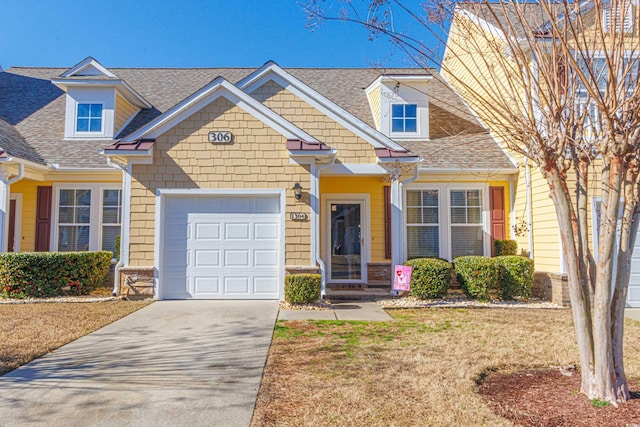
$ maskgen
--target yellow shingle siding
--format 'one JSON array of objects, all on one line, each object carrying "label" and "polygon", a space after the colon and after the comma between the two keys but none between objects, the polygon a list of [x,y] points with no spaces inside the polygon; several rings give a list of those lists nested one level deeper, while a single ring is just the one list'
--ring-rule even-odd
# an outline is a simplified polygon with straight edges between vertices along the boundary
[{"label": "yellow shingle siding", "polygon": [[377,87],[367,94],[367,96],[372,112],[376,129],[381,130],[381,87]]},{"label": "yellow shingle siding", "polygon": [[[285,138],[254,117],[224,98],[219,98],[155,140],[153,165],[134,165],[132,172],[132,197],[130,247],[130,266],[153,266],[155,222],[155,191],[159,188],[226,189],[287,189],[286,208],[285,265],[309,266],[310,262],[310,221],[290,221],[288,213],[293,212],[303,212],[310,216],[308,194],[303,194],[302,201],[296,201],[290,188],[298,181],[308,192],[310,184],[308,168],[290,163]],[[231,131],[234,136],[234,143],[214,145],[208,142],[208,132],[215,130]]]},{"label": "yellow shingle siding", "polygon": [[377,163],[374,147],[348,130],[289,91],[271,81],[251,93],[253,97],[295,125],[329,146],[338,150],[336,163]]},{"label": "yellow shingle siding", "polygon": [[371,262],[376,263],[386,262],[390,261],[385,256],[384,212],[385,208],[384,203],[384,186],[390,184],[384,182],[381,177],[356,177],[330,176],[328,177],[321,177],[320,184],[320,190],[321,194],[351,194],[356,193],[369,195],[370,223],[370,230]]},{"label": "yellow shingle siding", "polygon": [[120,96],[121,95],[116,94],[115,119],[114,132],[117,133],[122,127],[131,117],[131,116],[137,112],[137,108],[133,105]]}]

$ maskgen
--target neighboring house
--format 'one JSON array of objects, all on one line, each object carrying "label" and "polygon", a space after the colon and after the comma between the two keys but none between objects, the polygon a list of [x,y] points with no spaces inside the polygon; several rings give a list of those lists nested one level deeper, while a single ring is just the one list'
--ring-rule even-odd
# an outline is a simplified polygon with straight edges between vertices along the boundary
[{"label": "neighboring house", "polygon": [[[513,25],[513,36],[526,45],[526,32],[517,26],[519,19],[513,4],[461,2],[457,5],[447,44],[442,75],[469,104],[473,104],[473,96],[465,97],[466,85],[476,86],[478,82],[474,76],[488,76],[485,84],[504,85],[508,76],[496,74],[488,61],[473,61],[473,55],[495,58],[496,46],[503,46],[502,41],[508,36],[501,29]],[[516,154],[509,153],[517,162],[518,166],[512,223],[518,230],[516,238],[520,251],[534,259],[537,279],[548,286],[554,302],[568,304],[569,299],[561,241],[554,206],[549,194],[549,185],[535,164]],[[618,9],[614,15],[608,8],[603,13],[604,31],[623,31],[637,53],[639,26],[637,0],[631,0],[626,4],[627,10],[623,15]],[[547,23],[541,4],[534,2],[523,2],[517,6],[528,25],[540,34],[544,34]],[[640,307],[640,239],[636,239],[627,304],[632,307]],[[580,13],[593,15],[596,11],[591,1],[580,2]],[[592,218],[598,218],[600,200],[596,196],[590,200]],[[591,243],[598,241],[598,224],[590,224]],[[501,57],[496,60],[502,61],[509,57],[506,48]],[[476,35],[472,44],[467,41],[471,33]],[[531,68],[536,69],[535,58],[531,57]],[[476,110],[479,117],[484,116],[479,106]],[[563,5],[559,2],[556,7],[563,11]],[[593,16],[586,22],[595,22]],[[560,17],[564,18],[563,12],[558,12]],[[612,22],[616,23],[616,30],[612,26]]]},{"label": "neighboring house", "polygon": [[121,235],[116,292],[131,287],[160,299],[213,298],[282,299],[285,274],[316,271],[323,274],[323,294],[334,289],[390,288],[391,266],[415,257],[438,256],[449,259],[466,254],[491,255],[492,239],[509,237],[515,174],[519,170],[438,74],[418,69],[283,69],[271,61],[259,68],[165,69],[107,69],[91,57],[68,69],[11,67],[0,75],[0,142],[1,149],[0,210],[8,218],[0,223],[2,250],[27,251],[114,250],[117,235]]}]

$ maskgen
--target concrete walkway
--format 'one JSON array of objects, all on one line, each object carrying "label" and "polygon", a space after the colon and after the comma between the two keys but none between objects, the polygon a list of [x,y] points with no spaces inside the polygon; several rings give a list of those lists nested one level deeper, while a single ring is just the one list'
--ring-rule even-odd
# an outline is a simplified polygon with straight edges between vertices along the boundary
[{"label": "concrete walkway", "polygon": [[0,425],[75,426],[249,426],[278,311],[278,301],[160,301],[63,347],[0,378]]},{"label": "concrete walkway", "polygon": [[640,321],[640,308],[625,308],[625,317],[633,319],[633,320]]},{"label": "concrete walkway", "polygon": [[332,310],[324,310],[320,311],[314,310],[280,310],[278,320],[343,320],[366,321],[388,321],[393,319],[376,303],[374,302],[348,301],[349,302],[332,303]]}]

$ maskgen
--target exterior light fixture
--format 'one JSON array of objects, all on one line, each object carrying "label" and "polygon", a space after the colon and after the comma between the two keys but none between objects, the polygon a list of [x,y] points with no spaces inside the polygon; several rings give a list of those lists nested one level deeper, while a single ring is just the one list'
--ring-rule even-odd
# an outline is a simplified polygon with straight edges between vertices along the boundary
[{"label": "exterior light fixture", "polygon": [[295,183],[294,187],[293,185],[294,195],[296,200],[300,200],[301,199],[302,187],[300,184],[301,183]]}]

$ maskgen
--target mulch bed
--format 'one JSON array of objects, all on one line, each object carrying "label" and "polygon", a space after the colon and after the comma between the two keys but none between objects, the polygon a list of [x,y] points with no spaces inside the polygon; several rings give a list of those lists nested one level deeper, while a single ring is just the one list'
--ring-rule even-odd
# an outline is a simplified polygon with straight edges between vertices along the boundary
[{"label": "mulch bed", "polygon": [[554,426],[599,427],[610,426],[623,427],[640,426],[640,394],[637,382],[629,382],[632,393],[632,399],[616,408],[612,405],[598,408],[593,406],[590,400],[578,392],[580,388],[580,373],[575,371],[569,376],[563,375],[557,370],[540,370],[505,374],[499,373],[491,375],[481,383],[480,392],[486,402],[495,413],[523,426],[549,427]]}]

